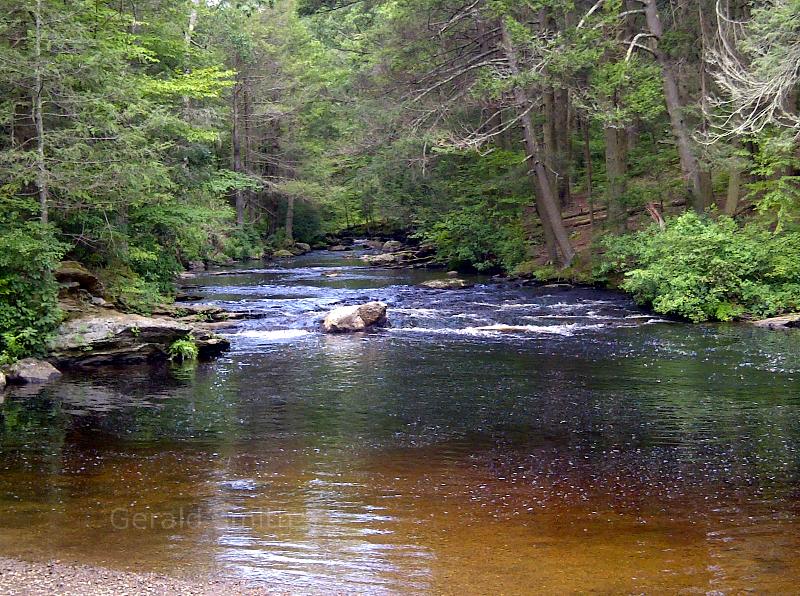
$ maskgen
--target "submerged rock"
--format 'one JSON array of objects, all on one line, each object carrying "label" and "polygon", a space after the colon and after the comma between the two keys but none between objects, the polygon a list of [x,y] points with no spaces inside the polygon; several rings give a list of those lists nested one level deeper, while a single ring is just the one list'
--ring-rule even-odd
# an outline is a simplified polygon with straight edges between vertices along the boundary
[{"label": "submerged rock", "polygon": [[272,255],[273,258],[289,258],[297,255],[288,250],[282,249],[274,252]]},{"label": "submerged rock", "polygon": [[330,312],[326,317],[323,324],[324,330],[329,333],[341,333],[362,331],[370,327],[384,324],[386,320],[387,305],[380,302],[371,302],[364,304],[338,308]]},{"label": "submerged rock", "polygon": [[347,251],[351,250],[351,247],[339,244],[337,245],[333,245],[328,247],[327,251],[338,252]]},{"label": "submerged rock", "polygon": [[227,340],[197,326],[163,317],[151,317],[115,312],[88,314],[69,320],[60,326],[51,345],[50,360],[65,366],[95,365],[139,362],[167,357],[169,348],[175,341],[191,335],[197,345],[201,359],[213,357],[228,349],[230,345]]},{"label": "submerged rock", "polygon": [[18,384],[44,384],[61,376],[61,372],[48,362],[31,358],[27,358],[18,361],[11,365],[5,368],[4,373],[9,383]]},{"label": "submerged rock", "polygon": [[469,288],[473,285],[462,279],[456,278],[448,278],[450,279],[433,280],[421,283],[421,286],[429,289],[444,290]]},{"label": "submerged rock", "polygon": [[800,328],[800,313],[795,313],[793,314],[786,315],[755,321],[753,324],[760,327],[771,329],[779,329]]}]

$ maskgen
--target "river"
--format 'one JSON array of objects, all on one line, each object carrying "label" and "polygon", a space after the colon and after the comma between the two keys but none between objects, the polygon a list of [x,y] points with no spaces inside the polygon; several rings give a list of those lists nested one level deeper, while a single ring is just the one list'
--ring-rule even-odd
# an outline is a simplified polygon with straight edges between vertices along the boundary
[{"label": "river", "polygon": [[[664,320],[641,310],[617,293],[562,287],[520,287],[475,277],[473,288],[450,291],[424,290],[417,285],[444,273],[365,268],[355,254],[316,252],[277,264],[251,263],[231,274],[196,277],[204,301],[259,316],[227,331],[233,349],[217,361],[192,366],[152,365],[73,372],[46,387],[9,392],[0,408],[0,555],[36,560],[51,559],[188,576],[213,573],[297,593],[437,594],[624,593],[796,593],[800,575],[800,336],[739,325],[692,326]],[[379,299],[389,304],[389,329],[341,337],[319,333],[319,322],[330,307]],[[485,327],[511,325],[503,332]]]}]

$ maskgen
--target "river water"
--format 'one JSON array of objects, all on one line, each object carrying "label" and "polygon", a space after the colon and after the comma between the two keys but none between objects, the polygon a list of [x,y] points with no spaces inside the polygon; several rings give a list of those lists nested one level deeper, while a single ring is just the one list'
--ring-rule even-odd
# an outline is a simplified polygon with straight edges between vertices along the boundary
[{"label": "river water", "polygon": [[[8,392],[0,410],[0,555],[69,561],[192,576],[211,572],[297,593],[439,594],[622,593],[797,593],[800,576],[800,332],[769,332],[742,325],[690,326],[649,315],[615,293],[559,287],[515,287],[477,278],[474,288],[454,291],[423,290],[416,285],[443,273],[365,268],[354,254],[314,253],[279,264],[254,263],[232,274],[197,277],[204,301],[260,316],[227,331],[233,349],[219,360],[194,367],[141,366],[72,373],[48,387]],[[322,335],[317,327],[330,307],[375,299],[389,303],[389,329],[352,336]]]}]

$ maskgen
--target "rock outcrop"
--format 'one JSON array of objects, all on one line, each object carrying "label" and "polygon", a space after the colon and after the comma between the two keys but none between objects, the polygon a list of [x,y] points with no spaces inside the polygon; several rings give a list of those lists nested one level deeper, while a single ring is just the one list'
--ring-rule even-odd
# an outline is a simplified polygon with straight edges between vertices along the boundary
[{"label": "rock outcrop", "polygon": [[405,247],[402,242],[391,240],[384,243],[382,247],[382,251],[387,253],[391,253],[398,252],[404,249]]},{"label": "rock outcrop", "polygon": [[374,255],[365,255],[361,257],[362,261],[371,266],[394,266],[402,264],[407,261],[413,259],[413,254],[409,252],[396,252]]},{"label": "rock outcrop", "polygon": [[177,340],[191,336],[197,345],[201,358],[211,358],[228,349],[230,344],[227,340],[195,325],[163,317],[148,317],[111,311],[99,313],[85,313],[61,324],[51,344],[50,360],[62,366],[88,366],[117,363],[131,363],[166,358],[170,346]]},{"label": "rock outcrop", "polygon": [[69,290],[84,290],[94,296],[101,296],[104,290],[103,285],[97,276],[92,273],[80,263],[76,261],[65,261],[60,263],[54,274],[62,289]]},{"label": "rock outcrop", "polygon": [[756,321],[753,323],[757,326],[770,329],[781,329],[800,328],[800,313],[795,313]]},{"label": "rock outcrop", "polygon": [[3,372],[9,384],[42,384],[56,379],[61,376],[61,372],[48,362],[31,358],[24,358],[5,368]]},{"label": "rock outcrop", "polygon": [[449,279],[434,280],[423,282],[421,286],[429,289],[442,290],[447,290],[468,288],[473,285],[462,279],[456,278],[447,278]]},{"label": "rock outcrop", "polygon": [[387,305],[380,302],[371,302],[364,304],[338,308],[330,312],[326,317],[323,324],[324,330],[329,333],[342,333],[363,331],[368,328],[384,324],[386,323],[386,317]]},{"label": "rock outcrop", "polygon": [[294,246],[292,252],[296,252],[298,254],[304,254],[309,252],[312,250],[310,245],[306,243],[298,242]]}]

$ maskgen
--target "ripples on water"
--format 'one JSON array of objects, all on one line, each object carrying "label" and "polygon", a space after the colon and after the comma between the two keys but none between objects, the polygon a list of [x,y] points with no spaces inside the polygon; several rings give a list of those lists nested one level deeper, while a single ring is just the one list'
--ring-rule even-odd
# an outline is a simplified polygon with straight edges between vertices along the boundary
[{"label": "ripples on water", "polygon": [[[57,558],[191,574],[211,569],[295,592],[440,593],[679,592],[794,592],[798,578],[798,462],[800,366],[796,333],[772,333],[744,326],[688,326],[645,313],[615,293],[557,287],[512,287],[476,277],[474,288],[454,291],[423,290],[414,286],[441,273],[368,269],[351,257],[313,254],[285,264],[197,278],[206,302],[259,315],[228,331],[234,349],[220,360],[194,368],[134,367],[73,374],[46,388],[11,393],[0,408],[0,552],[20,556]],[[390,328],[356,336],[325,336],[318,331],[322,317],[333,306],[377,299],[389,303]]]}]

